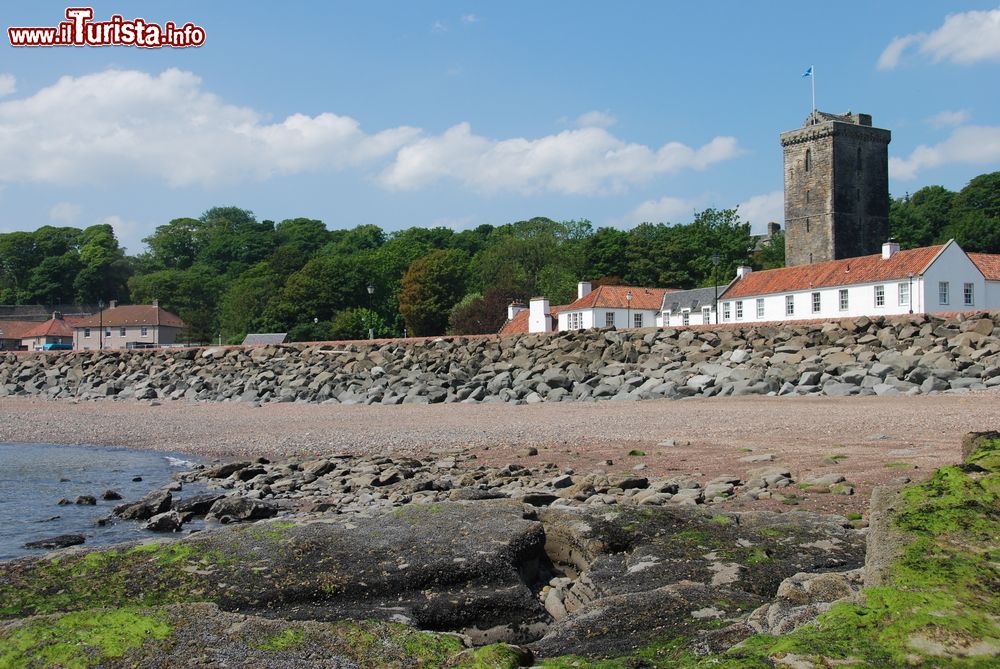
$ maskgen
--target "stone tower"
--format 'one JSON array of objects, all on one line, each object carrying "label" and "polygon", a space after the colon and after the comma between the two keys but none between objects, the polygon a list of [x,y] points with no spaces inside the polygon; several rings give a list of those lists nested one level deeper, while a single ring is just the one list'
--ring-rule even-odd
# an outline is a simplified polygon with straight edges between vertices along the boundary
[{"label": "stone tower", "polygon": [[872,127],[871,116],[866,114],[837,115],[816,111],[809,115],[801,128],[783,133],[780,137],[784,155],[784,209],[786,232],[786,266],[791,266],[878,253],[889,235],[888,150],[891,134],[888,130]]}]

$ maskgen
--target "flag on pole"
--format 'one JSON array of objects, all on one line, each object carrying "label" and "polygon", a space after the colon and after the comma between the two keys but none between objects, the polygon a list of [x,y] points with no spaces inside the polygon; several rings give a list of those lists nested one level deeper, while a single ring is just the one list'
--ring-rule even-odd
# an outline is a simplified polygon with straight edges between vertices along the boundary
[{"label": "flag on pole", "polygon": [[801,77],[812,77],[813,75],[813,66],[810,66],[804,73]]}]

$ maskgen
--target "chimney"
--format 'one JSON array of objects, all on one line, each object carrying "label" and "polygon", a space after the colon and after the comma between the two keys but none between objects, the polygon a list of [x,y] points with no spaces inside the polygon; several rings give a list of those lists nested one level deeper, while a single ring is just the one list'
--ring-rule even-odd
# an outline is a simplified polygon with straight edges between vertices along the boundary
[{"label": "chimney", "polygon": [[551,331],[551,319],[550,304],[548,298],[542,297],[535,297],[530,299],[529,316],[529,333],[547,332]]},{"label": "chimney", "polygon": [[63,317],[62,313],[58,311],[54,311],[52,314],[52,320],[61,320],[64,318]]},{"label": "chimney", "polygon": [[117,304],[117,300],[110,300],[109,305],[109,309],[113,309],[116,308]]},{"label": "chimney", "polygon": [[580,299],[592,292],[592,286],[590,282],[586,281],[578,282],[578,294],[577,299]]},{"label": "chimney", "polygon": [[767,228],[767,237],[771,238],[780,233],[781,227],[779,223],[773,221],[768,223]]},{"label": "chimney", "polygon": [[152,306],[155,308],[157,308],[159,307],[159,303],[158,299],[154,299],[152,302]]},{"label": "chimney", "polygon": [[508,309],[507,316],[508,320],[512,320],[517,314],[526,309],[526,308],[523,302],[515,300],[508,305]]},{"label": "chimney", "polygon": [[737,267],[736,278],[740,279],[744,278],[752,272],[752,267],[745,265],[741,265]]},{"label": "chimney", "polygon": [[900,251],[899,243],[891,239],[882,245],[882,259],[887,260]]}]

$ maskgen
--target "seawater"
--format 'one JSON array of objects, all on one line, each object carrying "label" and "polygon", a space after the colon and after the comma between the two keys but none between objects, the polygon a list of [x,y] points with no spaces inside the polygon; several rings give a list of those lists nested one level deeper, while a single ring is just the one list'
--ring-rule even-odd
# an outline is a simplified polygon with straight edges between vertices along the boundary
[{"label": "seawater", "polygon": [[[191,467],[197,462],[184,454],[77,445],[0,443],[0,561],[30,555],[38,555],[45,552],[22,548],[26,542],[66,534],[83,534],[86,538],[85,546],[98,546],[161,535],[142,529],[142,522],[115,519],[114,523],[101,527],[96,525],[97,519],[110,515],[114,506],[138,499],[170,482],[174,473]],[[61,507],[57,503],[62,497],[74,501],[80,494],[97,497],[97,506],[69,504]],[[186,484],[184,491],[172,493],[176,499],[205,491],[201,485],[196,489]],[[108,489],[121,493],[123,500],[103,501],[100,496]]]}]

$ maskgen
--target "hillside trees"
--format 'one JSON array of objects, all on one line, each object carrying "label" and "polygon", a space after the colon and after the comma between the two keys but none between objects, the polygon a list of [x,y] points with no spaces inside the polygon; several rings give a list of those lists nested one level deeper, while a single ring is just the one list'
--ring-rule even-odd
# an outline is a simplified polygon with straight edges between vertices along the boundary
[{"label": "hillside trees", "polygon": [[443,335],[447,329],[450,310],[464,295],[468,260],[465,252],[455,249],[433,251],[415,260],[407,270],[401,280],[399,300],[399,309],[405,321],[408,333],[413,336]]}]

